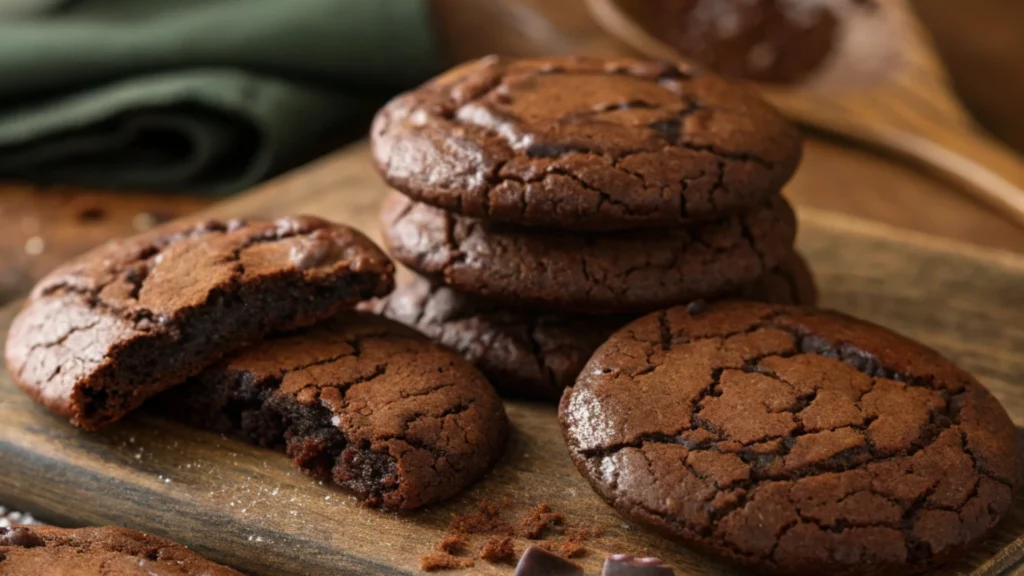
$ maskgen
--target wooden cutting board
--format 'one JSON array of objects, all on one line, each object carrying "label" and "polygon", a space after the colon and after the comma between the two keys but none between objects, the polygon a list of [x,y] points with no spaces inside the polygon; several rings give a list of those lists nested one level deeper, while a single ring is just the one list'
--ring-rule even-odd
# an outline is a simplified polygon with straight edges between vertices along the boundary
[{"label": "wooden cutting board", "polygon": [[[589,553],[580,560],[590,574],[597,574],[605,554],[621,552],[661,556],[681,573],[701,575],[735,573],[626,522],[597,497],[571,465],[560,436],[553,406],[523,402],[507,402],[514,431],[504,459],[485,479],[449,503],[403,516],[363,508],[341,491],[314,483],[292,468],[284,456],[140,413],[98,434],[82,433],[35,406],[0,372],[0,502],[30,510],[43,519],[70,525],[118,524],[173,538],[214,559],[255,575],[418,574],[418,558],[436,545],[452,515],[471,511],[480,501],[511,500],[507,518],[520,518],[538,504],[547,503],[567,516],[570,527],[604,527],[606,535],[588,544]],[[1018,426],[1024,424],[1024,257],[973,248],[825,212],[800,209],[799,248],[811,262],[821,286],[823,304],[875,321],[933,345],[974,373],[1001,399]],[[214,214],[270,217],[305,211],[376,231],[376,205],[384,190],[370,167],[365,146],[358,146],[244,197],[216,206]],[[1007,574],[1024,572],[1024,498],[1019,498],[1009,518],[969,559],[940,572],[944,574]],[[471,574],[511,574],[512,568],[479,562]],[[15,308],[0,311],[0,334],[4,337]]]}]

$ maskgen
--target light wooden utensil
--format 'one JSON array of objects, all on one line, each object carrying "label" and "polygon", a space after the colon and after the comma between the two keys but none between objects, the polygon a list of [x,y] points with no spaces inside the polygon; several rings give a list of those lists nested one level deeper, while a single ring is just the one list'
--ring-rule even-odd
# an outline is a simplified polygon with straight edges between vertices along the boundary
[{"label": "light wooden utensil", "polygon": [[[1016,153],[984,133],[970,118],[951,91],[945,72],[921,26],[914,23],[905,40],[905,63],[902,69],[885,83],[869,88],[840,94],[762,86],[758,87],[769,100],[802,126],[898,157],[960,184],[960,188],[1024,226],[1024,161]],[[589,10],[603,28],[636,51],[648,57],[669,60],[687,60],[677,50],[650,34],[640,23],[640,7],[648,0],[586,0]]]}]

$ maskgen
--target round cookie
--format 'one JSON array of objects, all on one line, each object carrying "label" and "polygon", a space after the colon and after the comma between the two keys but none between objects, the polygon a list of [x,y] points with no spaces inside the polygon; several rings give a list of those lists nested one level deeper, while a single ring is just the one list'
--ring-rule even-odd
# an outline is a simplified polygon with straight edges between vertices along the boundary
[{"label": "round cookie", "polygon": [[115,421],[141,405],[145,399],[186,379],[217,359],[273,331],[310,325],[368,298],[388,293],[393,285],[393,265],[377,246],[357,230],[312,217],[297,215],[272,222],[216,221],[177,223],[133,237],[111,241],[76,258],[47,275],[35,287],[8,332],[5,349],[6,363],[15,383],[38,402],[80,427],[94,430]]},{"label": "round cookie", "polygon": [[185,547],[168,540],[117,527],[70,529],[40,526],[21,526],[10,528],[0,528],[0,573],[7,576],[72,575],[91,574],[109,576],[242,576],[239,572],[209,561]]},{"label": "round cookie", "polygon": [[517,306],[583,314],[640,313],[695,299],[716,296],[751,282],[778,265],[792,250],[795,228],[794,216],[788,204],[778,195],[749,212],[684,228],[597,234],[587,234],[491,225],[412,201],[394,191],[382,202],[381,215],[384,243],[395,259],[422,274],[462,292]]},{"label": "round cookie", "polygon": [[[591,316],[548,314],[499,306],[455,291],[443,285],[433,285],[418,275],[411,282],[400,286],[387,297],[360,305],[361,307],[413,327],[438,342],[458,352],[479,368],[502,394],[558,401],[565,387],[572,384],[590,356],[613,332],[636,317],[628,315]],[[778,268],[736,291],[736,297],[776,303],[814,305],[816,297],[813,280],[805,263],[798,255],[792,254]]]},{"label": "round cookie", "polygon": [[780,189],[793,173],[801,156],[800,132],[769,105],[738,84],[682,66],[628,59],[603,60],[573,56],[522,60],[488,57],[459,67],[410,92],[400,95],[379,111],[371,131],[372,151],[379,171],[391,186],[419,201],[472,217],[529,226],[601,231],[671,226],[757,207]]},{"label": "round cookie", "polygon": [[455,495],[495,463],[504,446],[508,425],[502,402],[482,374],[462,358],[401,324],[370,314],[346,313],[311,328],[266,339],[211,367],[167,395],[161,404],[172,416],[201,427],[240,435],[251,442],[271,447],[284,447],[295,463],[318,480],[331,481],[353,492],[368,504],[393,509],[413,509]]},{"label": "round cookie", "polygon": [[573,461],[598,493],[624,515],[705,552],[752,569],[771,573],[852,575],[917,573],[961,556],[990,531],[1008,510],[1020,481],[1021,461],[1015,427],[996,399],[971,376],[931,349],[872,324],[828,311],[734,301],[702,306],[677,307],[641,318],[616,333],[591,358],[573,388],[567,389],[560,406],[560,418]]},{"label": "round cookie", "polygon": [[801,89],[848,89],[878,82],[899,72],[905,59],[903,55],[912,33],[905,2],[864,0],[649,0],[636,5],[634,14],[645,28],[685,57],[721,74],[762,82],[800,85]]},{"label": "round cookie", "polygon": [[634,318],[628,315],[582,316],[536,313],[524,310],[504,307],[457,292],[443,285],[432,285],[428,280],[417,276],[410,283],[400,286],[387,297],[359,306],[412,327],[441,344],[458,352],[480,369],[499,392],[507,395],[558,401],[565,386],[571,384],[593,351],[616,330]]}]

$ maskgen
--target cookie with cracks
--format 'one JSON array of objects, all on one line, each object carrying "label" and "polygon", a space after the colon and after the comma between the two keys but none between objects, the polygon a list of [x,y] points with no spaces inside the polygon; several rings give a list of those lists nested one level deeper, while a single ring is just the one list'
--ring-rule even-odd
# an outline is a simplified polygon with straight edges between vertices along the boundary
[{"label": "cookie with cracks", "polygon": [[560,418],[572,458],[592,487],[622,514],[693,547],[737,564],[776,574],[867,574],[918,573],[963,555],[1005,516],[1020,482],[1021,462],[1015,428],[1001,405],[977,380],[931,349],[875,325],[832,312],[745,302],[722,302],[694,311],[681,306],[650,315],[623,328],[597,351],[560,404]]},{"label": "cookie with cracks", "polygon": [[284,449],[297,465],[312,476],[344,487],[372,506],[403,510],[417,508],[455,495],[486,471],[501,454],[509,427],[503,405],[484,377],[464,359],[397,322],[367,314],[346,313],[311,328],[269,338],[211,367],[161,398],[160,406],[172,416],[200,427],[233,434],[257,444]]},{"label": "cookie with cracks", "polygon": [[10,328],[4,354],[14,382],[40,403],[80,427],[93,430],[120,419],[150,397],[185,380],[219,358],[271,332],[313,324],[363,300],[388,293],[393,285],[393,264],[367,237],[355,230],[312,217],[282,218],[274,222],[208,221],[174,224],[148,233],[111,242],[90,251],[54,271],[37,284]]}]

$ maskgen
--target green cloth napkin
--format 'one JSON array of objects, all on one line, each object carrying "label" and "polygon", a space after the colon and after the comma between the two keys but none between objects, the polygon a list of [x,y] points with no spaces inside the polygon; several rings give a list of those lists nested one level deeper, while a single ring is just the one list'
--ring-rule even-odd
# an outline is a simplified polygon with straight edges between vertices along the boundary
[{"label": "green cloth napkin", "polygon": [[305,159],[319,147],[337,142],[338,136],[361,126],[384,97],[436,73],[439,62],[425,0],[76,0],[63,9],[35,19],[0,21],[0,177],[100,186],[226,193],[243,189]]}]

